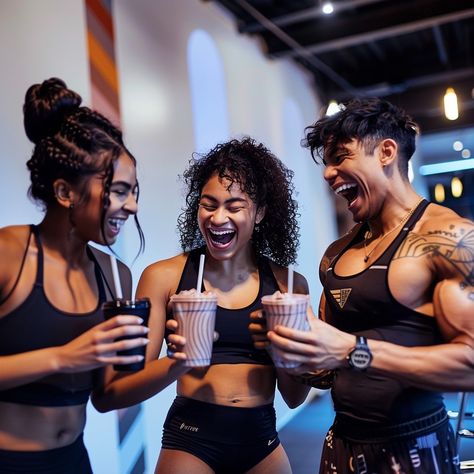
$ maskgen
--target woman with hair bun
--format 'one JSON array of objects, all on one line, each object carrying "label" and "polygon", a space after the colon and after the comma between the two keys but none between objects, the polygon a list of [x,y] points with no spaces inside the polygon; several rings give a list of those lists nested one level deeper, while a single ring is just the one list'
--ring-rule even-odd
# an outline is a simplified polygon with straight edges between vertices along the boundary
[{"label": "woman with hair bun", "polygon": [[[30,87],[26,93],[24,108],[24,125],[27,136],[36,145],[27,164],[31,177],[30,196],[44,208],[44,217],[39,225],[18,225],[0,228],[0,470],[1,474],[42,472],[50,474],[86,474],[92,472],[82,437],[86,414],[86,404],[92,391],[100,385],[106,365],[137,362],[141,356],[117,356],[117,351],[147,344],[146,330],[136,316],[118,316],[104,322],[101,306],[104,301],[115,296],[110,289],[111,272],[106,254],[90,247],[89,241],[108,246],[114,243],[124,222],[133,215],[143,247],[143,236],[136,217],[138,188],[135,159],[124,145],[121,132],[101,114],[81,105],[82,98],[59,79],[53,78]],[[125,296],[131,294],[131,276],[128,268],[120,263],[119,270]],[[117,337],[131,335],[133,339],[115,342]]]}]

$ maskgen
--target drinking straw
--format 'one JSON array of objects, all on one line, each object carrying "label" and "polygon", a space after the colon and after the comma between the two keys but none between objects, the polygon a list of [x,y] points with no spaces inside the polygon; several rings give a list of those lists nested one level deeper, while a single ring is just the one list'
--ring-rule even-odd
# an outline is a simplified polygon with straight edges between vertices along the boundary
[{"label": "drinking straw", "polygon": [[196,289],[197,293],[201,293],[202,282],[203,278],[204,264],[205,258],[205,254],[201,254],[200,257],[199,267],[197,281]]},{"label": "drinking straw", "polygon": [[119,299],[123,298],[123,294],[120,280],[119,275],[118,267],[116,259],[114,255],[110,254],[110,260],[112,272],[113,279],[115,290],[116,298]]},{"label": "drinking straw", "polygon": [[289,265],[288,268],[288,275],[287,292],[288,294],[292,294],[293,292],[293,284],[294,270],[293,265]]}]

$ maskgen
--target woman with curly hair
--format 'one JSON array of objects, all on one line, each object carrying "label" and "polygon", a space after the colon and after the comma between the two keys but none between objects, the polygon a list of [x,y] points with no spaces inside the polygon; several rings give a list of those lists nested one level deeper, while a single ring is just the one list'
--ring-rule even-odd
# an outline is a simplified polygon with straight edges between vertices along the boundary
[{"label": "woman with curly hair", "polygon": [[[214,292],[218,298],[216,327],[219,337],[214,345],[210,367],[191,369],[183,366],[185,351],[168,354],[169,366],[165,376],[178,378],[177,395],[165,421],[162,448],[156,469],[157,473],[187,474],[234,473],[265,473],[287,474],[291,472],[289,461],[278,439],[273,404],[276,383],[288,406],[295,407],[304,402],[309,388],[296,382],[283,369],[276,369],[266,351],[255,349],[248,329],[250,313],[261,308],[261,297],[279,290],[286,293],[287,265],[295,262],[298,243],[297,204],[292,197],[292,173],[262,145],[249,138],[221,143],[204,156],[193,158],[184,174],[184,180],[187,186],[186,207],[177,221],[184,253],[150,265],[142,274],[136,295],[149,297],[152,302],[150,321],[150,342],[147,348],[147,359],[156,358],[159,353],[167,319],[171,318],[169,303],[172,295],[195,287],[201,253],[206,255],[202,290]],[[134,397],[125,397],[115,408],[150,396],[150,376],[145,380],[148,365],[144,372],[127,377],[136,381]],[[295,273],[295,292],[308,294],[306,279]],[[179,336],[173,334],[169,340],[180,341]],[[170,320],[167,326],[176,328],[176,322]],[[161,389],[159,381],[155,378],[155,389]]]}]

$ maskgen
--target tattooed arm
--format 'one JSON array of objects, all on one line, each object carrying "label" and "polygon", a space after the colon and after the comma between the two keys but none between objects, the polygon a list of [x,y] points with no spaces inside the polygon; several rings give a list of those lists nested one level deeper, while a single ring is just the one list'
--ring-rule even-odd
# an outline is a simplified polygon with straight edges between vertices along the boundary
[{"label": "tattooed arm", "polygon": [[449,218],[428,223],[416,234],[412,234],[400,248],[393,260],[411,258],[427,264],[434,284],[431,296],[432,311],[441,334],[446,343],[427,347],[404,347],[377,341],[370,341],[370,346],[374,356],[373,367],[396,375],[410,383],[427,389],[450,391],[474,391],[474,226],[472,222],[458,218],[452,218],[449,213]]}]

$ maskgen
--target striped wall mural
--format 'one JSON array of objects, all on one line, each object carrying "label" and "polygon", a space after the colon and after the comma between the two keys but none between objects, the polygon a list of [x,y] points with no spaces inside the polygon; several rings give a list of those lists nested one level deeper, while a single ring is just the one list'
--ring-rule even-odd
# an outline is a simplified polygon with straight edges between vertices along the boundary
[{"label": "striped wall mural", "polygon": [[[120,126],[119,81],[115,58],[114,30],[112,12],[112,0],[85,0],[87,23],[87,37],[91,86],[91,93],[92,107],[101,112],[115,124]],[[120,474],[143,474],[145,470],[145,448],[144,443],[145,435],[142,405],[137,405],[127,409],[117,410],[118,422],[119,456]]]}]

